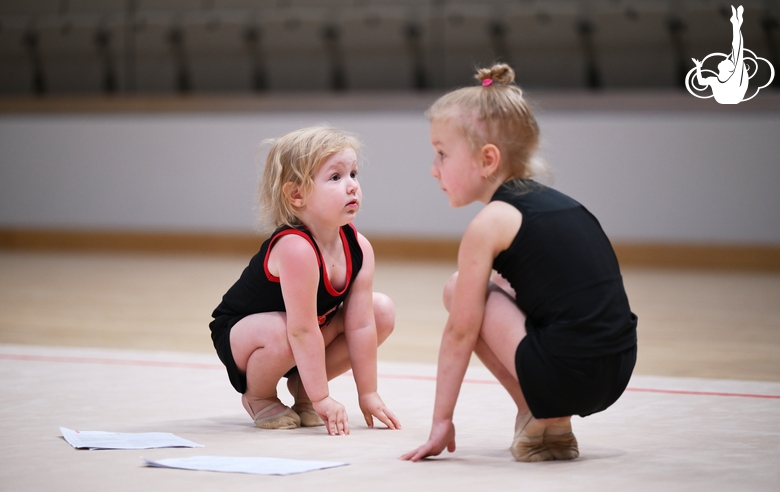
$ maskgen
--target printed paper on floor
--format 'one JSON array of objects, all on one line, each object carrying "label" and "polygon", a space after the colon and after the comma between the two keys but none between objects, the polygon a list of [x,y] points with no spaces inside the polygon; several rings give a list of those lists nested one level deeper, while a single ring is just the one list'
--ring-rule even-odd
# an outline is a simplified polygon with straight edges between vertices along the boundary
[{"label": "printed paper on floor", "polygon": [[195,457],[166,459],[153,461],[144,459],[145,465],[153,467],[173,468],[190,470],[271,475],[288,475],[348,465],[348,463],[321,461],[299,460],[259,457],[197,456]]},{"label": "printed paper on floor", "polygon": [[155,432],[147,433],[121,433],[97,431],[80,431],[59,427],[64,439],[75,448],[95,450],[108,449],[144,449],[178,447],[186,447],[191,448],[203,446],[170,433]]}]

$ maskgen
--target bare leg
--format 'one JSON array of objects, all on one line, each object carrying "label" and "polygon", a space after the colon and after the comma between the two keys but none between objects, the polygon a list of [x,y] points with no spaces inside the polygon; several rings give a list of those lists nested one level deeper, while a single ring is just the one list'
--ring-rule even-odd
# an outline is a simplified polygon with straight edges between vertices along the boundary
[{"label": "bare leg", "polygon": [[[514,363],[514,352],[517,346],[525,335],[525,318],[522,312],[517,308],[511,295],[511,286],[501,277],[497,275],[496,280],[503,281],[503,286],[492,282],[488,290],[483,328],[475,347],[475,353],[508,392],[518,408],[518,412],[527,413],[528,408],[518,381]],[[457,277],[457,273],[452,276],[445,289],[444,296],[444,307],[449,311]],[[504,342],[502,357],[498,357],[491,347],[500,342]],[[485,326],[490,326],[490,332],[485,331]],[[486,340],[485,335],[490,336],[490,340]]]},{"label": "bare leg", "polygon": [[[501,277],[496,275],[488,290],[485,313],[479,339],[475,347],[475,353],[507,391],[517,406],[517,413],[515,425],[515,437],[510,450],[517,461],[544,461],[556,459],[571,459],[578,456],[571,451],[571,439],[576,452],[576,440],[571,432],[570,417],[550,419],[537,419],[531,414],[522,392],[515,367],[515,352],[520,342],[525,336],[525,315],[516,307],[511,286]],[[445,307],[449,310],[457,274],[455,274],[446,287],[444,297]],[[565,436],[572,438],[565,443],[565,450],[561,452],[559,443]]]},{"label": "bare leg", "polygon": [[[349,370],[351,366],[344,331],[343,311],[339,311],[329,324],[322,331],[326,346],[326,373],[329,381]],[[324,424],[313,408],[311,401],[308,397],[297,372],[288,378],[287,387],[295,401],[293,408],[300,416],[302,421],[302,426],[319,426]],[[395,317],[395,310],[392,300],[384,294],[373,293],[375,323],[377,331],[377,341],[379,345],[387,339],[394,329]]]},{"label": "bare leg", "polygon": [[242,397],[242,404],[258,427],[272,429],[291,429],[300,425],[300,419],[292,410],[281,404],[277,396],[276,387],[279,380],[294,364],[294,359],[287,339],[286,314],[280,312],[251,314],[241,320],[232,328],[230,336],[231,347],[237,367],[247,375],[247,388]]}]

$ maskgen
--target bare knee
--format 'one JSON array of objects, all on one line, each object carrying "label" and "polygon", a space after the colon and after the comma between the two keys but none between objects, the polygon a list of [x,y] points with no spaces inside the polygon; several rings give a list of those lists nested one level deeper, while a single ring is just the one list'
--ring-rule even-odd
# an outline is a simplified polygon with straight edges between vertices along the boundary
[{"label": "bare knee", "polygon": [[455,272],[449,279],[445,285],[443,293],[443,302],[446,309],[449,313],[451,306],[452,300],[453,298],[458,277],[458,272]]},{"label": "bare knee", "polygon": [[277,361],[281,363],[284,361],[294,361],[294,356],[285,330],[284,331],[274,332],[272,336],[266,334],[261,345],[257,345],[254,351],[250,355],[249,359],[256,357],[260,357],[266,361]]},{"label": "bare knee", "polygon": [[393,301],[385,294],[375,292],[373,295],[373,306],[378,343],[380,344],[390,336],[394,329],[395,323],[395,306]]},{"label": "bare knee", "polygon": [[280,360],[294,360],[294,357],[286,331],[283,334],[264,347],[265,352],[264,356],[268,357],[269,355]]},{"label": "bare knee", "polygon": [[[270,316],[266,316],[263,320],[253,314],[238,323],[232,329],[230,335],[231,350],[237,366],[241,371],[246,371],[249,361],[253,357],[261,356],[267,360],[280,360],[293,359],[292,351],[287,336],[285,318],[282,314],[277,320]],[[251,320],[252,316],[256,318]]]}]

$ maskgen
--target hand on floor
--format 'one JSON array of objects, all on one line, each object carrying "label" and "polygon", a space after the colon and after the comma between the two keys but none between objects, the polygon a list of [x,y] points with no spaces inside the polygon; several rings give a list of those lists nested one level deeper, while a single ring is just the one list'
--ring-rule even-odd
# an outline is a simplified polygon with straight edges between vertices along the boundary
[{"label": "hand on floor", "polygon": [[373,428],[374,424],[373,417],[376,417],[390,429],[394,430],[401,429],[401,425],[396,416],[386,406],[378,393],[375,392],[364,395],[360,395],[359,400],[360,408],[364,416],[366,422],[369,428]]},{"label": "hand on floor", "polygon": [[415,462],[423,458],[430,456],[438,456],[445,448],[450,452],[454,452],[456,448],[454,424],[449,420],[435,423],[432,428],[429,440],[422,446],[413,451],[401,456],[401,459]]},{"label": "hand on floor", "polygon": [[314,409],[324,422],[328,432],[331,435],[349,435],[349,428],[348,417],[344,406],[335,400],[328,396],[322,400],[316,402],[312,402]]}]

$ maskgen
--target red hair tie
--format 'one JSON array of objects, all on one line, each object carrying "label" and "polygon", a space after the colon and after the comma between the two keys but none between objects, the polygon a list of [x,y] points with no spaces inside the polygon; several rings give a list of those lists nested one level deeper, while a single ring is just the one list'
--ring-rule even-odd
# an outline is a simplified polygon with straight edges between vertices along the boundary
[{"label": "red hair tie", "polygon": [[485,78],[487,79],[483,79],[482,82],[483,87],[487,87],[493,84],[493,79],[491,78]]}]

